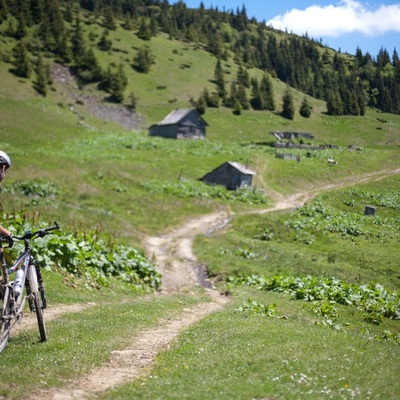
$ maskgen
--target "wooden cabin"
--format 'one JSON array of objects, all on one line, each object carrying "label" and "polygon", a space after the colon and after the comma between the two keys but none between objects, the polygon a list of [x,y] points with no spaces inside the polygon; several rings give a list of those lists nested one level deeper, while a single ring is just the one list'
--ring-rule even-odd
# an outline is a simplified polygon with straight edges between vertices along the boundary
[{"label": "wooden cabin", "polygon": [[149,136],[157,136],[176,139],[205,139],[206,133],[206,128],[208,125],[196,109],[175,109],[160,122],[151,126],[149,129]]},{"label": "wooden cabin", "polygon": [[201,178],[199,179],[208,184],[223,185],[229,190],[236,190],[245,187],[250,187],[252,184],[252,180],[255,172],[250,169],[246,166],[237,162],[225,162],[225,163],[216,168]]}]

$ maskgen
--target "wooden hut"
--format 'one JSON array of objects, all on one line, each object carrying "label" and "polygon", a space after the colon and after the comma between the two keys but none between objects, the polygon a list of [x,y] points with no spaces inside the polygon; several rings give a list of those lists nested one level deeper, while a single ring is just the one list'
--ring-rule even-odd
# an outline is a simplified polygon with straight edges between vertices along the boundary
[{"label": "wooden hut", "polygon": [[160,122],[151,126],[149,129],[149,136],[159,136],[167,138],[180,139],[205,139],[207,123],[201,116],[197,110],[193,109],[175,109]]},{"label": "wooden hut", "polygon": [[208,184],[223,185],[229,190],[236,190],[245,187],[250,187],[252,184],[252,180],[255,172],[250,169],[246,166],[240,163],[236,162],[225,162],[225,163],[216,168],[201,178],[199,179]]}]

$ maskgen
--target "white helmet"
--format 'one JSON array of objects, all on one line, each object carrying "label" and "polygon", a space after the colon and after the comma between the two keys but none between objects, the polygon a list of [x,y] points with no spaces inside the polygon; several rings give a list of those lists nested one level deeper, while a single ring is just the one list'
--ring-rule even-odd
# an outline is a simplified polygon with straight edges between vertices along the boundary
[{"label": "white helmet", "polygon": [[6,169],[10,167],[11,167],[11,161],[9,156],[4,152],[0,150],[0,165],[6,165]]}]

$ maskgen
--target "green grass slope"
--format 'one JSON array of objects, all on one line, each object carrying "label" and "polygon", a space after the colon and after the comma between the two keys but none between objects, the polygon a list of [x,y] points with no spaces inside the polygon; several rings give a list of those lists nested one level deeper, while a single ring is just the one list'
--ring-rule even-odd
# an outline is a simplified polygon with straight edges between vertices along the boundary
[{"label": "green grass slope", "polygon": [[[1,203],[4,212],[22,208],[45,219],[85,231],[96,228],[117,240],[139,245],[141,235],[161,232],[177,225],[187,218],[222,208],[242,213],[267,206],[213,197],[204,188],[204,195],[191,196],[196,180],[223,162],[230,160],[246,163],[257,172],[255,185],[273,199],[274,193],[290,194],[338,185],[350,186],[372,173],[379,172],[377,178],[400,167],[400,117],[368,110],[365,117],[332,117],[325,115],[325,103],[311,98],[312,117],[304,120],[297,112],[293,122],[278,116],[285,84],[273,79],[277,112],[243,111],[239,117],[227,109],[208,109],[204,117],[208,123],[207,140],[201,142],[177,141],[147,137],[147,127],[161,119],[175,107],[188,107],[190,98],[198,96],[205,86],[212,91],[215,59],[198,46],[169,39],[162,35],[143,43],[132,33],[120,30],[110,33],[114,49],[108,53],[95,52],[102,66],[123,63],[129,81],[126,93],[134,92],[138,99],[137,111],[142,117],[136,130],[91,115],[89,99],[94,98],[103,105],[105,94],[91,84],[81,90],[57,79],[45,99],[34,92],[31,81],[17,78],[9,73],[10,63],[0,62],[0,148],[10,154],[14,163],[3,184]],[[103,398],[184,398],[197,399],[272,398],[283,399],[374,398],[397,399],[400,388],[398,381],[398,321],[386,318],[378,325],[367,323],[361,310],[339,304],[328,308],[332,315],[317,314],[319,304],[294,301],[288,295],[242,287],[232,288],[233,300],[228,308],[182,333],[172,349],[162,354],[147,377],[107,394]],[[222,278],[239,273],[299,276],[334,276],[347,282],[362,284],[378,281],[390,290],[399,290],[397,254],[398,230],[392,222],[398,220],[398,208],[392,208],[383,216],[389,219],[380,227],[372,223],[361,230],[366,234],[353,238],[317,229],[317,216],[310,225],[291,214],[237,216],[224,234],[196,239],[196,253],[212,274]],[[31,390],[48,386],[59,386],[107,360],[111,350],[125,348],[131,335],[155,325],[160,318],[172,318],[183,309],[201,300],[201,296],[131,298],[127,288],[114,285],[99,292],[91,291],[62,274],[45,272],[50,303],[97,303],[94,307],[75,315],[68,315],[48,323],[50,342],[38,345],[36,331],[30,329],[12,339],[2,358],[1,395],[10,398],[28,396]],[[267,145],[273,139],[269,131],[309,132],[315,135],[314,144],[334,144],[339,148],[317,151],[287,150],[300,156],[300,162],[276,159],[274,148]],[[353,198],[344,187],[322,196],[323,205],[335,209],[326,215],[328,219],[338,218],[339,211],[360,215],[372,197]],[[138,74],[131,66],[136,50],[144,44],[151,48],[156,60],[149,74]],[[396,176],[386,180],[374,181],[356,189],[370,194],[376,191],[387,197],[398,191],[399,180]],[[43,195],[30,196],[15,190],[21,182],[30,185],[36,181]],[[103,31],[88,18],[84,26],[86,37],[98,38]],[[227,82],[236,75],[236,67],[231,59],[223,63]],[[285,222],[301,222],[305,227],[297,232]],[[23,368],[29,372],[15,386],[15,378]],[[264,311],[274,304],[278,314],[267,315]],[[300,104],[304,94],[293,91],[296,104]],[[181,185],[175,193],[163,189],[177,183]],[[328,158],[336,159],[337,165],[327,165]],[[371,235],[380,230],[389,237]],[[253,308],[245,311],[249,297]],[[32,382],[32,375],[41,377]]]},{"label": "green grass slope", "polygon": [[[155,56],[155,64],[149,74],[138,74],[130,65],[136,48],[142,44],[132,33],[119,30],[113,52],[97,54],[103,66],[126,60],[125,70],[129,81],[127,92],[134,91],[139,100],[137,109],[142,121],[135,131],[91,115],[89,101],[77,101],[77,96],[95,98],[103,106],[105,94],[90,85],[79,91],[76,84],[67,86],[62,80],[56,80],[47,97],[43,98],[34,92],[30,81],[19,79],[8,72],[10,64],[0,63],[2,87],[0,94],[1,123],[1,147],[13,157],[13,166],[5,184],[12,184],[16,181],[34,179],[53,182],[60,190],[60,194],[49,204],[32,204],[46,216],[85,225],[100,225],[106,229],[129,231],[131,236],[140,231],[160,229],[179,223],[185,216],[210,210],[222,204],[219,200],[199,199],[189,203],[168,195],[149,196],[141,184],[156,178],[170,183],[180,177],[196,180],[223,162],[230,160],[246,163],[257,172],[255,184],[258,188],[278,190],[284,193],[309,189],[323,182],[338,182],[364,173],[397,167],[399,159],[398,151],[400,116],[378,114],[370,109],[365,117],[331,117],[324,114],[324,103],[311,99],[314,109],[311,118],[305,120],[297,113],[293,121],[286,120],[273,112],[244,111],[239,117],[226,108],[208,109],[204,117],[208,123],[207,140],[201,143],[178,142],[147,137],[147,127],[161,119],[175,107],[188,107],[190,97],[196,97],[206,85],[211,91],[215,59],[199,48],[160,36],[147,43]],[[307,151],[297,150],[302,160],[299,164],[275,159],[275,149],[265,145],[273,140],[270,131],[290,131],[310,132],[316,136],[312,144],[336,144],[340,149],[313,152],[312,157],[306,157]],[[278,105],[285,86],[274,79],[275,99]],[[229,60],[224,67],[234,77],[235,65]],[[339,165],[331,169],[325,162],[329,158],[337,159]],[[87,31],[99,35],[98,25],[87,25]],[[303,97],[301,93],[293,93],[298,105]],[[27,202],[17,197],[12,206]],[[4,201],[4,207],[10,207],[10,201]],[[356,151],[347,148],[352,145],[360,150]]]}]

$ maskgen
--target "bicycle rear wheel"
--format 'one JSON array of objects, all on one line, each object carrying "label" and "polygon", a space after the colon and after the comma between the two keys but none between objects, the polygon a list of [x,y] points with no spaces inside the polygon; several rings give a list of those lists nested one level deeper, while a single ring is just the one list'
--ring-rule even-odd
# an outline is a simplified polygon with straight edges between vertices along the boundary
[{"label": "bicycle rear wheel", "polygon": [[12,316],[10,304],[10,293],[8,292],[5,297],[3,303],[2,314],[0,317],[0,353],[4,350],[7,345],[9,338],[11,326],[11,318]]}]

